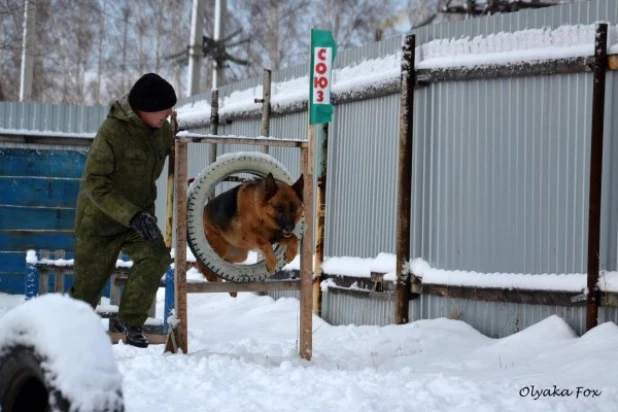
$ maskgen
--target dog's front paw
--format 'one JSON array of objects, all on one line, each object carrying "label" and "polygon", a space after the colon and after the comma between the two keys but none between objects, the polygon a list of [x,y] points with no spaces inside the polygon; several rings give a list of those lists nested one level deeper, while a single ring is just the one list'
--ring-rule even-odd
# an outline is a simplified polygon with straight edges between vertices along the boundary
[{"label": "dog's front paw", "polygon": [[277,262],[276,257],[274,254],[265,256],[265,260],[266,268],[269,274],[271,274],[271,275],[275,273],[276,269]]},{"label": "dog's front paw", "polygon": [[284,259],[286,263],[291,263],[296,256],[298,251],[298,246],[297,241],[296,243],[288,244],[285,251],[284,255]]}]

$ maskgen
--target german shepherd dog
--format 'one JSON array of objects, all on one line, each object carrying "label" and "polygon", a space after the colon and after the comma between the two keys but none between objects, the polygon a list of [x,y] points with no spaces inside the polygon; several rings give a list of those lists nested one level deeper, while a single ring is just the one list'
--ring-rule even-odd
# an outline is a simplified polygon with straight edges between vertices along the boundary
[{"label": "german shepherd dog", "polygon": [[[303,175],[291,186],[274,178],[270,172],[266,177],[245,182],[217,196],[206,204],[203,213],[205,235],[212,249],[225,260],[231,263],[240,263],[246,260],[250,250],[260,250],[263,254],[268,272],[274,275],[277,259],[271,244],[276,243],[286,247],[284,259],[288,264],[297,255],[299,240],[293,232],[303,212],[303,190],[304,184]],[[197,267],[209,281],[221,280],[198,261]]]}]

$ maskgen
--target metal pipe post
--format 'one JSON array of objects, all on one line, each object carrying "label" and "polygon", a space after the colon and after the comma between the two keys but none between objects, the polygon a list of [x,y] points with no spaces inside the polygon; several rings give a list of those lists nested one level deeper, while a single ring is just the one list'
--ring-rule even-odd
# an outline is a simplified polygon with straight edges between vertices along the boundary
[{"label": "metal pipe post", "polygon": [[199,92],[200,76],[202,56],[203,36],[202,32],[205,6],[205,0],[193,0],[192,6],[191,27],[191,39],[188,54],[189,52],[188,71],[188,95],[191,96]]}]

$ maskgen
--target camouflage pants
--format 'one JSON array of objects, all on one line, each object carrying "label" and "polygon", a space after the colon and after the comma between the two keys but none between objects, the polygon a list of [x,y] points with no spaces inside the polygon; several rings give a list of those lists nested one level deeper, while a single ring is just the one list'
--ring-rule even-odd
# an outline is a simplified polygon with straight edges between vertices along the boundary
[{"label": "camouflage pants", "polygon": [[120,302],[119,317],[129,325],[142,326],[148,317],[148,311],[156,295],[160,280],[171,263],[170,254],[164,243],[162,238],[147,241],[140,237],[135,230],[130,229],[117,236],[107,236],[77,235],[74,264],[74,282],[69,294],[74,298],[85,301],[95,308],[101,297],[106,283],[110,279],[120,252],[126,253],[133,262]]}]

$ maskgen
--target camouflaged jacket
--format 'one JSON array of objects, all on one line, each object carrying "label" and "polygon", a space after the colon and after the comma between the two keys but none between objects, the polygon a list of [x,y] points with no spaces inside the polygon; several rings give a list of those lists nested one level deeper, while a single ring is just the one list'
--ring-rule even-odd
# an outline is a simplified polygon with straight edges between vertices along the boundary
[{"label": "camouflaged jacket", "polygon": [[172,140],[170,124],[166,121],[160,129],[154,129],[145,124],[131,108],[126,97],[113,104],[107,117],[101,126],[93,142],[89,152],[81,182],[80,192],[78,196],[76,216],[76,234],[86,234],[104,236],[118,235],[128,229],[131,218],[140,210],[146,210],[154,214],[154,203],[157,195],[156,182],[162,171],[167,155],[171,152]]}]

